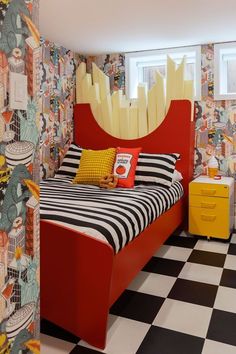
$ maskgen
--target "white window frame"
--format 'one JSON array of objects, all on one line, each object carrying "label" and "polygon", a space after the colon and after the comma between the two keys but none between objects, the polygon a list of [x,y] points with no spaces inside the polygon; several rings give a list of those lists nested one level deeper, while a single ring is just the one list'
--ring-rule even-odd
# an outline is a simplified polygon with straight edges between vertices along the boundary
[{"label": "white window frame", "polygon": [[179,59],[181,54],[181,58],[185,55],[187,60],[191,53],[195,52],[195,93],[194,100],[201,101],[201,46],[190,46],[188,47],[184,47],[164,49],[147,51],[139,52],[125,53],[125,61],[126,93],[127,97],[131,99],[136,97],[136,93],[138,84],[140,83],[138,78],[139,78],[138,68],[139,68],[141,62],[145,62],[145,66],[153,65],[153,62],[160,62],[160,65],[165,65],[167,61],[167,54],[173,59]]},{"label": "white window frame", "polygon": [[227,71],[226,63],[224,63],[223,56],[226,55],[235,55],[236,58],[236,42],[231,43],[215,44],[214,47],[214,99],[217,100],[232,100],[236,99],[236,92],[234,93],[227,93],[227,80],[226,69]]}]

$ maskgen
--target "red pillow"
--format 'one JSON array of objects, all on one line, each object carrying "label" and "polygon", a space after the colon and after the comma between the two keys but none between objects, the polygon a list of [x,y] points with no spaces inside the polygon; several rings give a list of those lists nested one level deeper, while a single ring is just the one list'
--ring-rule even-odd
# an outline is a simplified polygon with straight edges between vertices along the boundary
[{"label": "red pillow", "polygon": [[118,147],[117,149],[116,158],[114,166],[114,172],[113,172],[118,178],[118,182],[117,187],[130,188],[134,187],[135,172],[139,154],[141,152],[141,148],[124,148]]}]

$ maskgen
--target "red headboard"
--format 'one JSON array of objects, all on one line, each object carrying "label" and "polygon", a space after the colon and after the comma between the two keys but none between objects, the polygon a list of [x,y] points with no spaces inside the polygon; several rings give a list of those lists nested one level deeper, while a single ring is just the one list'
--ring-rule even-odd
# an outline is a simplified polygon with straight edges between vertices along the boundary
[{"label": "red headboard", "polygon": [[186,195],[188,191],[188,184],[193,175],[193,170],[194,134],[194,122],[191,121],[191,115],[192,107],[190,101],[186,100],[177,100],[172,101],[167,115],[165,119],[159,127],[151,133],[144,137],[130,140],[126,140],[113,137],[102,129],[95,120],[89,104],[77,104],[74,108],[74,139],[76,143],[84,148],[95,149],[105,149],[109,147],[116,147],[120,146],[125,147],[142,147],[142,152],[157,153],[172,153],[176,152],[181,154],[181,158],[177,163],[177,168],[182,174],[184,178],[182,182],[185,190]]}]

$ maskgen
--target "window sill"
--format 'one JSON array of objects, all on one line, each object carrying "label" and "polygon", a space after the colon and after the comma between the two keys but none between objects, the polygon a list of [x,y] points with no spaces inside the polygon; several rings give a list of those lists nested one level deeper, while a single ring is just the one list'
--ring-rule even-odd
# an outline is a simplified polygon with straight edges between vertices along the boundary
[{"label": "window sill", "polygon": [[231,93],[229,94],[214,94],[214,100],[236,100],[236,93]]}]

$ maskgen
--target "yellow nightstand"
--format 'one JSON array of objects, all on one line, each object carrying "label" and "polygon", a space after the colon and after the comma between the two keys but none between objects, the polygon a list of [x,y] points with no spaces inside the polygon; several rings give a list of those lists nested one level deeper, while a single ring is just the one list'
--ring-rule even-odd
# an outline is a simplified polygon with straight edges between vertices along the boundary
[{"label": "yellow nightstand", "polygon": [[193,180],[189,185],[189,233],[203,236],[220,238],[224,239],[228,239],[233,230],[234,222],[234,179],[230,177],[224,177],[220,180],[215,180],[205,176],[201,176]]}]

